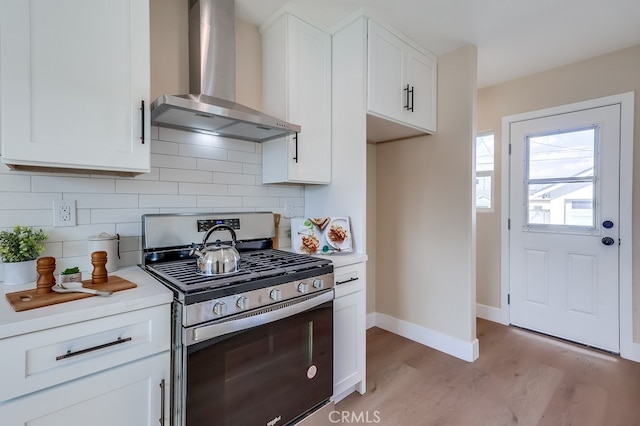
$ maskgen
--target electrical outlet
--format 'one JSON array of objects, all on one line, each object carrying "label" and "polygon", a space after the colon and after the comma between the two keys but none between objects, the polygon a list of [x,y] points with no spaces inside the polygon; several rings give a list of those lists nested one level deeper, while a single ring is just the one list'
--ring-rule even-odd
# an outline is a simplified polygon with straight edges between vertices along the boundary
[{"label": "electrical outlet", "polygon": [[63,200],[54,200],[53,205],[53,226],[55,227],[76,226],[76,201],[74,200],[69,201]]},{"label": "electrical outlet", "polygon": [[295,214],[294,213],[294,208],[293,203],[289,202],[285,202],[284,209],[284,217],[287,218],[293,218]]}]

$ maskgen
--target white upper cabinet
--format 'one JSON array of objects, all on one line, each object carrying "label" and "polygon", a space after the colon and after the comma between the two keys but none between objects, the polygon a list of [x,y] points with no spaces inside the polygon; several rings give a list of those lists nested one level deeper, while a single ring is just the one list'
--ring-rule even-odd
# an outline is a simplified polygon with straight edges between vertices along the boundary
[{"label": "white upper cabinet", "polygon": [[265,112],[301,126],[301,132],[296,135],[262,143],[263,161],[263,183],[303,183],[326,184],[331,182],[331,39],[330,35],[290,14],[284,14],[261,29],[262,36],[263,68],[263,108]]},{"label": "white upper cabinet", "polygon": [[436,129],[436,117],[437,65],[436,58],[425,51],[421,51],[372,20],[368,22],[368,66],[367,107],[370,115],[392,121],[419,130],[397,135],[400,137],[423,133],[434,133]]},{"label": "white upper cabinet", "polygon": [[0,4],[0,92],[1,148],[2,162],[16,169],[48,168],[105,171],[115,173],[136,174],[148,172],[150,168],[148,99],[150,91],[149,0],[66,0],[44,1],[4,0]]}]

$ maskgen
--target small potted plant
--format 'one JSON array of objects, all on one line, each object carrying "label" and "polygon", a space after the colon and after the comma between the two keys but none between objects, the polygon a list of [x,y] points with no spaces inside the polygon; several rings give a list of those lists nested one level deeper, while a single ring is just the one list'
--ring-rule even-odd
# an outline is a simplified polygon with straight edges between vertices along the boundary
[{"label": "small potted plant", "polygon": [[48,238],[47,234],[41,229],[35,230],[29,227],[17,225],[11,231],[0,231],[0,259],[3,263],[4,271],[4,284],[20,284],[35,281],[37,277],[36,264],[36,260],[45,249],[44,241]]},{"label": "small potted plant", "polygon": [[67,268],[59,274],[59,283],[76,282],[81,282],[82,274],[77,266],[72,268]]}]

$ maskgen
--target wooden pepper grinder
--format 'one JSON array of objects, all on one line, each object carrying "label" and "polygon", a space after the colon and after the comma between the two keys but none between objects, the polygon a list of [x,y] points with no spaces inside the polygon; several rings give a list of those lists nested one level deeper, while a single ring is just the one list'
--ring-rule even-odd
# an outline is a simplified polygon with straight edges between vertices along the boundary
[{"label": "wooden pepper grinder", "polygon": [[36,294],[39,295],[47,294],[53,292],[52,287],[55,283],[54,271],[56,266],[55,259],[54,257],[39,257],[36,263],[36,267],[38,274],[38,278],[36,284]]},{"label": "wooden pepper grinder", "polygon": [[107,251],[96,251],[91,254],[91,262],[93,266],[92,277],[92,284],[99,284],[108,282],[108,274],[106,269],[107,255]]}]

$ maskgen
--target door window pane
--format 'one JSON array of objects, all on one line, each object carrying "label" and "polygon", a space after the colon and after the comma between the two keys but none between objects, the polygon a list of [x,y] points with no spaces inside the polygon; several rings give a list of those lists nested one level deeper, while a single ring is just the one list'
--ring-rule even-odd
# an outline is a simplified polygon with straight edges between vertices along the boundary
[{"label": "door window pane", "polygon": [[594,128],[585,130],[534,137],[529,137],[529,179],[538,179],[581,176],[585,174],[592,175],[594,167],[594,151],[595,147]]},{"label": "door window pane", "polygon": [[527,196],[526,224],[535,226],[546,225],[550,226],[595,227],[595,208],[596,158],[595,154],[597,150],[596,127],[568,132],[527,137],[526,144],[527,166],[526,191]]}]

